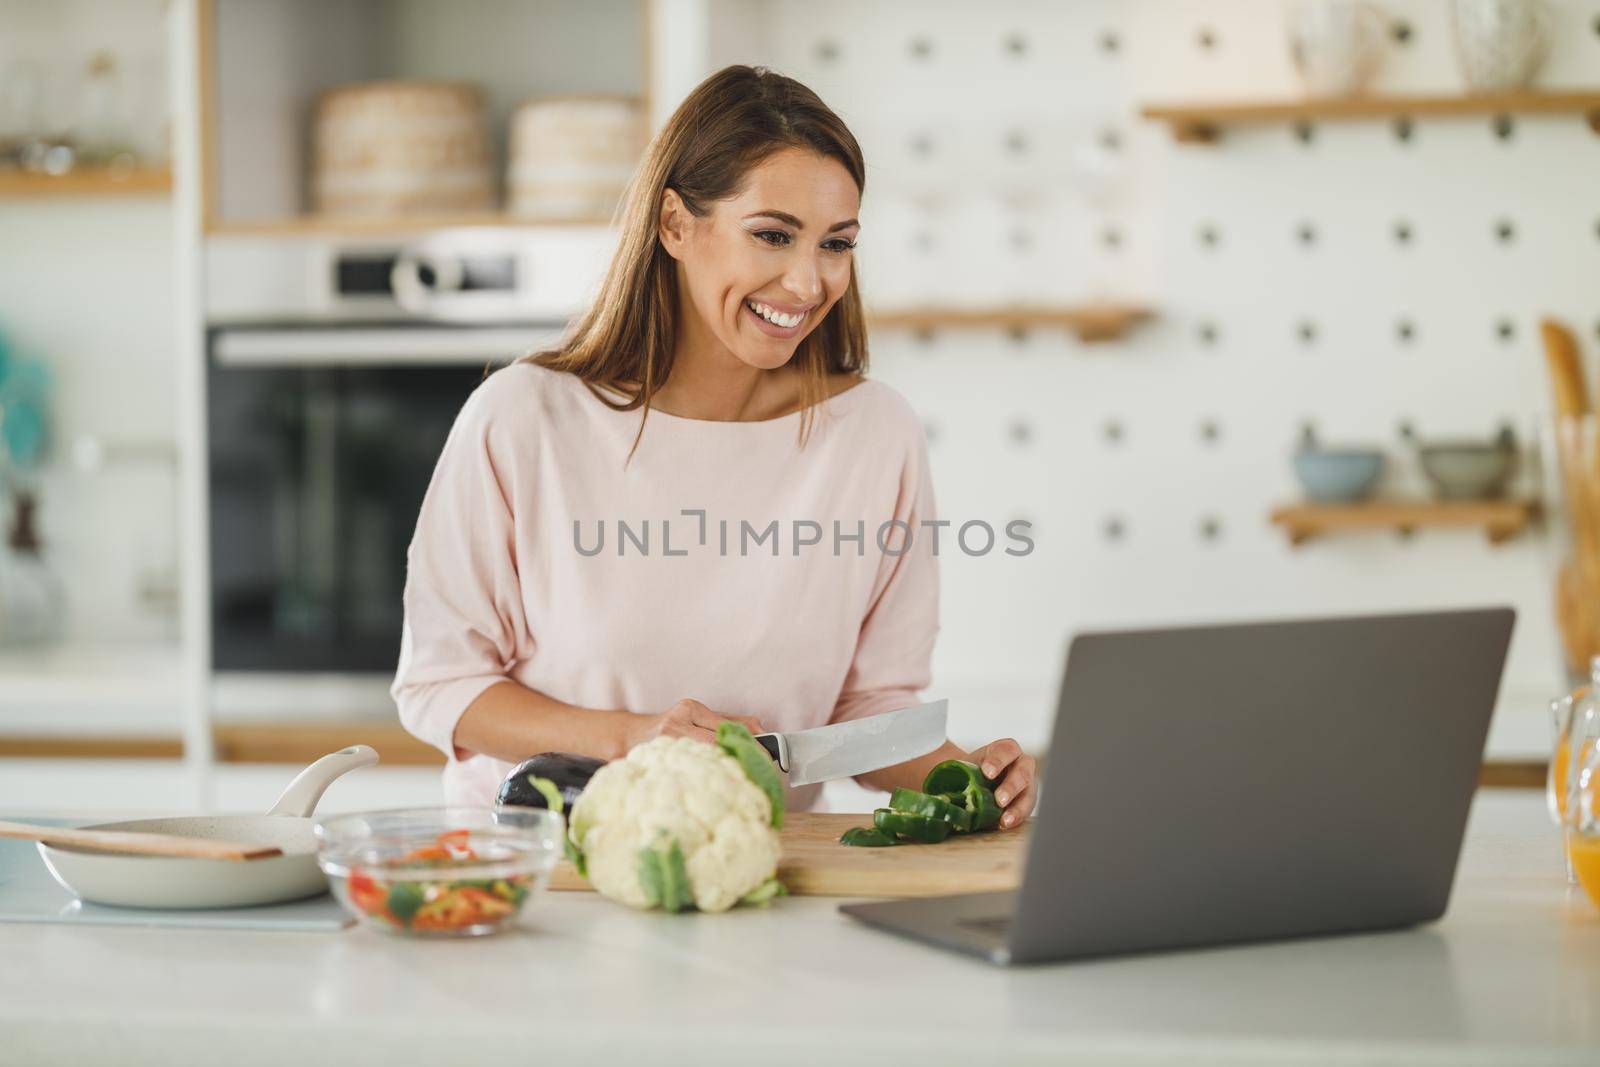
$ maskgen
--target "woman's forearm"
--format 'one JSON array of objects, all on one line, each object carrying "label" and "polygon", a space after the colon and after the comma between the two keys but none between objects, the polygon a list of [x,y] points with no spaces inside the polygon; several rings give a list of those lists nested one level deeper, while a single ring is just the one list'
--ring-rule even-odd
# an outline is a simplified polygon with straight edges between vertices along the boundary
[{"label": "woman's forearm", "polygon": [[940,748],[926,755],[895,765],[857,776],[856,780],[866,787],[888,791],[901,787],[919,791],[927,774],[937,763],[947,759],[969,759],[969,754],[947,740]]},{"label": "woman's forearm", "polygon": [[639,725],[639,716],[627,711],[590,709],[567,704],[509,680],[492,685],[468,706],[455,727],[454,741],[458,748],[515,763],[540,752],[561,751],[611,760],[627,754],[629,731]]}]

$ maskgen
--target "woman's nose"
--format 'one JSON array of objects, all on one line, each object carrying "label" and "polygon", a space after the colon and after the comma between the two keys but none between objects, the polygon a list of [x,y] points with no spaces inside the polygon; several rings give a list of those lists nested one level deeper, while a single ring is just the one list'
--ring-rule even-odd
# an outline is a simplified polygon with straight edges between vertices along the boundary
[{"label": "woman's nose", "polygon": [[800,257],[791,267],[784,278],[784,288],[793,295],[798,303],[811,303],[820,302],[822,294],[821,274],[815,262],[809,257]]}]

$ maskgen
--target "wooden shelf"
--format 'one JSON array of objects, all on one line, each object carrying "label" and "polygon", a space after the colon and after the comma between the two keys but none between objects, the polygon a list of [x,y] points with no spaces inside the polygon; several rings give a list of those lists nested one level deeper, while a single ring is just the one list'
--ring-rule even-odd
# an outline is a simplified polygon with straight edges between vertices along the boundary
[{"label": "wooden shelf", "polygon": [[868,326],[875,329],[901,329],[925,332],[941,329],[1003,329],[1016,333],[1038,328],[1071,330],[1084,342],[1112,340],[1124,336],[1135,324],[1152,316],[1150,309],[1140,307],[1106,304],[1075,307],[1008,307],[965,309],[940,308],[887,310],[868,313]]},{"label": "wooden shelf", "polygon": [[[436,766],[445,763],[441,753],[406,732],[397,721],[387,719],[367,719],[332,722],[216,722],[213,727],[217,761],[224,763],[281,763],[305,765],[330,751],[352,744],[365,743],[377,748],[385,765]],[[78,734],[0,734],[0,758],[117,759],[181,759],[184,743],[176,735]]]},{"label": "wooden shelf", "polygon": [[586,219],[525,217],[496,213],[476,214],[366,217],[305,215],[287,218],[250,220],[213,219],[206,226],[207,233],[219,235],[281,236],[312,235],[398,235],[440,229],[470,227],[611,226],[610,217],[598,217]]},{"label": "wooden shelf", "polygon": [[1538,504],[1532,501],[1378,501],[1350,504],[1304,503],[1277,508],[1272,513],[1270,521],[1285,528],[1292,544],[1298,545],[1313,537],[1341,531],[1387,529],[1407,534],[1424,527],[1482,527],[1491,544],[1501,543],[1521,533],[1538,515]]},{"label": "wooden shelf", "polygon": [[170,168],[140,168],[125,174],[117,174],[101,169],[71,171],[60,176],[15,170],[0,170],[0,197],[93,196],[97,195],[114,196],[168,194],[173,186]]},{"label": "wooden shelf", "polygon": [[1600,133],[1600,90],[1559,92],[1527,92],[1501,95],[1401,96],[1367,96],[1344,98],[1312,98],[1273,102],[1225,101],[1194,104],[1150,104],[1140,108],[1142,117],[1169,124],[1176,140],[1188,143],[1211,143],[1219,138],[1222,126],[1245,123],[1328,121],[1427,116],[1487,116],[1536,113],[1541,114],[1564,113],[1582,114],[1595,133]]}]

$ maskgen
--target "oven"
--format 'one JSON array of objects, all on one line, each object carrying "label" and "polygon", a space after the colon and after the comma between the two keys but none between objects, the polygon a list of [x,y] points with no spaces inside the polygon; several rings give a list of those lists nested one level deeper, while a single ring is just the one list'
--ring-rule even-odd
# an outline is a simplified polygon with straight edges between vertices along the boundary
[{"label": "oven", "polygon": [[[388,707],[386,690],[399,650],[407,546],[439,452],[464,400],[489,371],[532,349],[556,343],[606,260],[604,245],[589,248],[587,286],[569,257],[529,255],[527,237],[497,232],[486,239],[432,238],[396,248],[363,244],[293,250],[306,276],[302,298],[260,307],[260,292],[296,292],[294,263],[218,261],[214,275],[258,278],[256,289],[217,295],[235,313],[214,316],[207,334],[207,410],[211,636],[216,712],[245,716],[374,713]],[[551,284],[530,293],[530,281],[543,277]]]}]

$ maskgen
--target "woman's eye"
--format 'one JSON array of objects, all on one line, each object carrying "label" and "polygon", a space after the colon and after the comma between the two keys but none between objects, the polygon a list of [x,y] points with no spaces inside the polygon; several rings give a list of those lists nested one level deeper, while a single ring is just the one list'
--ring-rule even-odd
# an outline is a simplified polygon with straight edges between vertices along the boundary
[{"label": "woman's eye", "polygon": [[[754,235],[757,239],[774,247],[787,247],[792,241],[791,236],[783,231],[755,231]],[[826,241],[822,246],[827,251],[838,254],[843,254],[852,251],[856,246],[855,242],[841,238]]]}]

